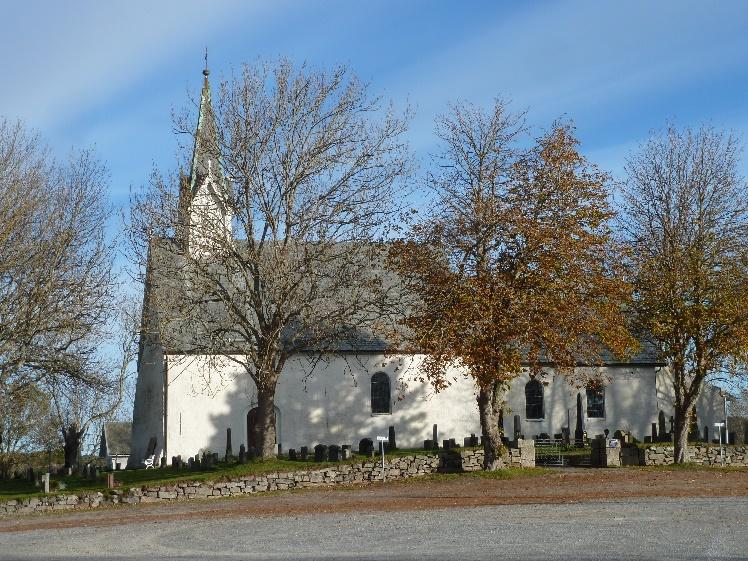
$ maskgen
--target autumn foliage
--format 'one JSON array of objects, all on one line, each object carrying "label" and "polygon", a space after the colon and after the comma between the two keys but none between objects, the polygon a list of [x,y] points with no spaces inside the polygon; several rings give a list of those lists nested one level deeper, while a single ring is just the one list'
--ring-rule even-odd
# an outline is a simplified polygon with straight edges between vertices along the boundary
[{"label": "autumn foliage", "polygon": [[509,383],[527,368],[534,374],[546,366],[574,379],[576,363],[598,364],[604,348],[623,355],[633,345],[621,310],[631,293],[618,268],[619,261],[608,224],[613,214],[608,204],[607,178],[579,154],[571,125],[557,124],[527,150],[516,147],[525,133],[521,116],[512,116],[500,100],[488,114],[469,106],[454,107],[450,116],[441,119],[436,130],[444,145],[437,172],[428,181],[437,196],[428,217],[413,224],[408,236],[394,244],[389,256],[413,301],[403,322],[408,346],[425,356],[422,372],[438,391],[449,384],[448,369],[459,367],[476,382],[487,469],[500,468],[501,431],[499,417]]}]

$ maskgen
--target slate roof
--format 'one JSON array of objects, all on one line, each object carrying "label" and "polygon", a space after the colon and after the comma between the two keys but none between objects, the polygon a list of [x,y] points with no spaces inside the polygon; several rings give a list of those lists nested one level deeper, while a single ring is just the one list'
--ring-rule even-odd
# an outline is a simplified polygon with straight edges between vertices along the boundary
[{"label": "slate roof", "polygon": [[100,452],[101,457],[120,455],[129,455],[131,450],[132,423],[128,421],[126,422],[109,422],[104,424]]}]

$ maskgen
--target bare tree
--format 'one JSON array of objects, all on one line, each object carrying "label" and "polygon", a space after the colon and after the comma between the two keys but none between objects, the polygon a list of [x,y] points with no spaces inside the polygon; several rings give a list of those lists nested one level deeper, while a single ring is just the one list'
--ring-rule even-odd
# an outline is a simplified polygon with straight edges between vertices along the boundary
[{"label": "bare tree", "polygon": [[45,440],[48,435],[43,432],[47,427],[43,420],[49,414],[49,401],[47,395],[31,384],[16,392],[12,397],[5,395],[0,395],[0,409],[3,413],[0,417],[0,479],[8,479],[13,473],[14,469],[23,459],[24,455],[46,444]]},{"label": "bare tree", "polygon": [[476,382],[485,453],[485,469],[502,468],[500,415],[510,383],[528,367],[534,376],[544,367],[551,367],[580,385],[587,381],[575,377],[577,363],[599,364],[603,345],[622,354],[631,344],[621,311],[629,287],[615,275],[614,246],[607,223],[612,214],[606,200],[608,179],[578,153],[571,127],[558,124],[527,151],[518,147],[524,131],[522,115],[512,115],[500,100],[487,112],[466,103],[454,106],[450,114],[437,122],[437,133],[445,146],[429,183],[436,195],[434,207],[426,218],[417,222],[407,238],[393,245],[389,258],[415,300],[404,319],[406,339],[413,351],[427,353],[423,364],[424,376],[438,390],[450,384],[449,368],[459,367]]},{"label": "bare tree", "polygon": [[[121,298],[113,312],[117,321],[109,324],[109,339],[117,342],[115,347],[104,357],[98,357],[84,365],[83,369],[96,371],[85,378],[55,377],[47,379],[44,386],[51,403],[51,417],[63,446],[65,466],[70,467],[77,465],[85,443],[89,442],[91,450],[98,450],[98,441],[103,423],[112,420],[122,405],[127,381],[133,374],[132,369],[138,354],[137,341],[141,316],[140,307],[129,299]],[[96,378],[96,384],[90,384],[86,380]]]},{"label": "bare tree", "polygon": [[635,312],[640,333],[651,337],[668,363],[673,380],[674,402],[675,462],[685,462],[689,422],[707,376],[745,370],[733,368],[736,363],[745,364],[748,340],[748,193],[745,180],[738,174],[739,146],[735,136],[707,127],[679,130],[671,126],[664,133],[650,138],[626,163],[627,174],[621,218],[622,230],[632,250],[629,264],[635,283]]},{"label": "bare tree", "polygon": [[[242,67],[240,75],[220,84],[216,108],[212,107],[207,75],[202,94],[190,174],[170,183],[156,175],[149,191],[134,201],[133,230],[148,265],[146,269],[146,326],[165,348],[237,365],[256,385],[258,412],[257,441],[262,458],[275,454],[275,388],[290,357],[335,351],[364,331],[371,332],[391,297],[391,287],[382,270],[381,245],[375,242],[385,236],[395,212],[400,180],[409,169],[408,156],[402,137],[406,122],[367,93],[367,88],[341,66],[330,72],[295,67],[283,60],[275,64]],[[177,121],[179,130],[192,131],[191,119]]]},{"label": "bare tree", "polygon": [[82,151],[65,164],[57,163],[37,135],[28,133],[21,124],[0,119],[0,392],[8,395],[49,378],[74,378],[88,384],[96,384],[96,375],[78,368],[82,361],[95,354],[98,346],[94,336],[109,314],[113,287],[111,275],[112,247],[104,239],[104,227],[109,214],[106,193],[106,170],[91,151]]}]

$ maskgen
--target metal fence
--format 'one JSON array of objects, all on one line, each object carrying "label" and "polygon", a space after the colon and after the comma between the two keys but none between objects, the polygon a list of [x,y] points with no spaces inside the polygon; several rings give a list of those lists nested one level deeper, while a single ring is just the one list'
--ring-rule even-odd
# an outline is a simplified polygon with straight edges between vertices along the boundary
[{"label": "metal fence", "polygon": [[556,439],[552,438],[542,439],[539,438],[535,440],[535,464],[538,466],[590,466],[591,450],[588,446],[584,446],[581,441],[578,445],[573,442],[568,442],[563,439]]}]

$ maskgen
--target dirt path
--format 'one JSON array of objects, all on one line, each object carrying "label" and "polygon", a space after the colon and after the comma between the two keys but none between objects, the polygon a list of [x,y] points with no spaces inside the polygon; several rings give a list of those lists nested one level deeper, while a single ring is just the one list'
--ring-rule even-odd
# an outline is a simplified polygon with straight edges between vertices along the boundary
[{"label": "dirt path", "polygon": [[516,504],[574,503],[646,497],[655,498],[748,496],[748,471],[694,470],[654,470],[625,468],[608,470],[560,470],[540,476],[528,476],[504,480],[465,476],[442,480],[413,480],[338,489],[319,489],[203,501],[184,501],[165,504],[150,504],[116,507],[91,511],[56,513],[0,520],[0,533],[40,529],[119,525],[152,521],[199,519],[241,516],[296,516],[329,513],[422,510],[443,508]]}]

